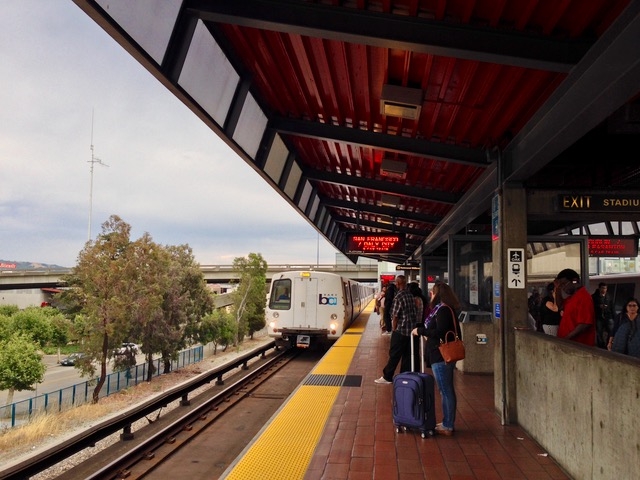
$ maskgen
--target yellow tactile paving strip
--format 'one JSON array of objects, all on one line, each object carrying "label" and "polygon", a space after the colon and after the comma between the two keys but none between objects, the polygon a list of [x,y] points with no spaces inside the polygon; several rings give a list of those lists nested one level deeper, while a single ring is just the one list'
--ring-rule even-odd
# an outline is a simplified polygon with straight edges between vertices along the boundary
[{"label": "yellow tactile paving strip", "polygon": [[323,430],[325,424],[339,391],[338,387],[301,386],[263,432],[258,439],[243,456],[226,478],[230,479],[254,480],[258,479],[271,480],[294,480],[303,478]]},{"label": "yellow tactile paving strip", "polygon": [[[341,387],[337,386],[314,386],[302,385],[280,410],[231,470],[224,478],[228,480],[254,480],[258,478],[266,480],[296,480],[304,477],[333,405]],[[316,374],[346,375],[358,345],[368,317],[366,308],[364,314],[359,317],[348,332],[339,338],[311,373]]]}]

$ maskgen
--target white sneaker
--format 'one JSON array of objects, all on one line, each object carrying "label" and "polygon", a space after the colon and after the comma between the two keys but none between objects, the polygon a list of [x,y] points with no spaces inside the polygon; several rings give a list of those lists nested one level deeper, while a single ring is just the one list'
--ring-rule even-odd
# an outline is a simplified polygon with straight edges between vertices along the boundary
[{"label": "white sneaker", "polygon": [[381,377],[373,381],[377,384],[391,384],[392,382],[387,380],[383,377]]}]

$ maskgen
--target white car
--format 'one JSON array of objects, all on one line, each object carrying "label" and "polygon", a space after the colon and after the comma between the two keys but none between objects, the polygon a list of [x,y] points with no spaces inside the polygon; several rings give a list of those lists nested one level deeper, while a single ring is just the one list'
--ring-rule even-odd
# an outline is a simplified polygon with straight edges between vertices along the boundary
[{"label": "white car", "polygon": [[120,347],[115,350],[115,354],[118,355],[124,355],[128,353],[128,352],[132,352],[135,355],[139,353],[140,349],[138,345],[134,343],[127,342],[123,342]]}]

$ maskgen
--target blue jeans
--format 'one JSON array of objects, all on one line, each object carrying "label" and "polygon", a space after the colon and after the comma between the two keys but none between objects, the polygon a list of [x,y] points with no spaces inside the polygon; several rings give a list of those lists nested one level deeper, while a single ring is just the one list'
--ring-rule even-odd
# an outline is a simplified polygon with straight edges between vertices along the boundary
[{"label": "blue jeans", "polygon": [[450,429],[454,429],[455,419],[456,415],[457,401],[454,385],[454,378],[455,362],[450,363],[438,362],[431,365],[434,376],[442,397],[443,422],[443,427]]}]

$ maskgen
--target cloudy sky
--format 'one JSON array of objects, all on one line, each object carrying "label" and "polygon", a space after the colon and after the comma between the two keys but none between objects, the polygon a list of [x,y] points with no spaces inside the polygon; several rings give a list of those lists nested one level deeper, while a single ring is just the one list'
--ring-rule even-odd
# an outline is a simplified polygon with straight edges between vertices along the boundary
[{"label": "cloudy sky", "polygon": [[[70,0],[0,0],[0,207],[0,259],[73,266],[90,233],[94,239],[109,216],[115,213],[132,226],[132,240],[148,232],[157,243],[168,245],[190,244],[199,264],[230,264],[234,258],[260,252],[269,264],[296,263],[334,263],[336,250],[303,218],[193,114]],[[93,164],[93,189],[90,172]]]}]

